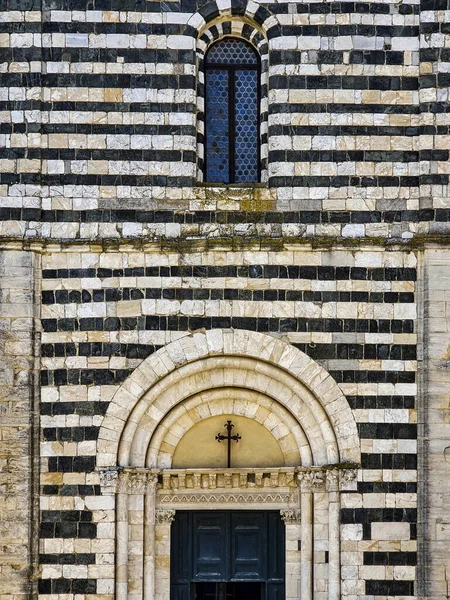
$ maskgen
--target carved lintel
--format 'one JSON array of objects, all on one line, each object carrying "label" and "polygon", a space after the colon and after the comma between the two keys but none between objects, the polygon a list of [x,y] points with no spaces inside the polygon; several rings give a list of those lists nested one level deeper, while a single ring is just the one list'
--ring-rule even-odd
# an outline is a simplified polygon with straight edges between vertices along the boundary
[{"label": "carved lintel", "polygon": [[169,525],[174,521],[175,517],[176,511],[172,509],[157,509],[155,515],[155,520],[156,524],[165,525]]},{"label": "carved lintel", "polygon": [[114,493],[116,492],[117,485],[118,479],[118,468],[112,468],[110,469],[106,469],[99,471],[100,484],[101,488],[105,488],[105,492]]},{"label": "carved lintel", "polygon": [[284,510],[280,510],[281,519],[287,524],[299,524],[301,521],[301,513],[299,509],[282,509]]}]

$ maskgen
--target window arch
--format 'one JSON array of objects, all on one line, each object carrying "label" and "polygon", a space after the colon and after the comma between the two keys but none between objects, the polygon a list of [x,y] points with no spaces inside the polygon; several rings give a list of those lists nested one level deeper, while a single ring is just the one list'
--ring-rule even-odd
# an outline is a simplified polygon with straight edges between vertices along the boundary
[{"label": "window arch", "polygon": [[205,180],[210,182],[225,183],[255,183],[260,180],[259,125],[260,118],[259,114],[260,96],[259,84],[260,78],[260,61],[258,55],[251,45],[240,39],[228,37],[213,44],[208,51],[205,58]]}]

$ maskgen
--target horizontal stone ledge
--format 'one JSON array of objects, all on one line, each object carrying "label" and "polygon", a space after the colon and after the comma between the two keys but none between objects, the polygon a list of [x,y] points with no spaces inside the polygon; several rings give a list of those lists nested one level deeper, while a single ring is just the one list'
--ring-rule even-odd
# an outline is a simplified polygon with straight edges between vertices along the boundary
[{"label": "horizontal stone ledge", "polygon": [[232,237],[212,237],[208,238],[204,236],[176,238],[152,237],[147,236],[133,237],[122,236],[118,238],[105,237],[91,238],[56,238],[35,236],[29,238],[14,236],[0,236],[0,250],[22,250],[39,253],[78,251],[81,245],[85,251],[100,253],[105,251],[136,252],[146,252],[165,251],[178,252],[235,251],[274,251],[327,250],[336,249],[379,247],[408,252],[417,249],[435,246],[450,246],[450,233],[445,232],[441,235],[422,233],[405,238],[382,236],[343,237],[336,234],[331,235],[313,234],[303,237],[282,236],[270,238],[256,235],[247,237],[236,236]]},{"label": "horizontal stone ledge", "polygon": [[211,490],[265,490],[269,492],[275,489],[291,490],[300,488],[305,491],[323,491],[333,489],[352,489],[356,483],[359,464],[335,464],[331,465],[306,467],[228,468],[172,469],[119,468],[99,470],[100,481],[105,493],[121,492],[131,494],[146,494],[153,485],[158,495],[171,494],[178,492],[190,493]]}]

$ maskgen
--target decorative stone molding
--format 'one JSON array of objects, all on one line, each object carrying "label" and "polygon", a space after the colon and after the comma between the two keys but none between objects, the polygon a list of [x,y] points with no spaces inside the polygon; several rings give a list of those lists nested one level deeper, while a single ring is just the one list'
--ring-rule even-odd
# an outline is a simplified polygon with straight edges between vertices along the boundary
[{"label": "decorative stone molding", "polygon": [[288,409],[303,430],[307,429],[311,433],[299,449],[302,465],[349,463],[358,463],[360,459],[360,447],[357,428],[354,416],[340,388],[327,372],[308,356],[284,341],[265,334],[250,331],[217,329],[187,335],[168,344],[144,360],[118,389],[110,403],[99,433],[97,464],[103,468],[116,465],[146,468],[148,453],[158,424],[145,418],[156,401],[163,416],[168,414],[175,407],[188,400],[194,389],[196,394],[230,385],[228,373],[233,372],[234,381],[248,381],[248,388],[257,393],[265,393],[270,388],[273,401]]},{"label": "decorative stone molding", "polygon": [[339,491],[340,475],[338,470],[336,469],[329,469],[326,473],[327,490],[330,491]]},{"label": "decorative stone molding", "polygon": [[284,509],[280,510],[281,519],[287,524],[299,524],[301,521],[301,511],[298,509]]},{"label": "decorative stone molding", "polygon": [[346,468],[340,470],[340,491],[355,491],[357,488],[358,468]]},{"label": "decorative stone molding", "polygon": [[109,469],[101,470],[99,472],[100,485],[102,490],[105,494],[112,493],[116,492],[119,474],[119,472],[117,468],[113,469]]},{"label": "decorative stone molding", "polygon": [[281,504],[298,502],[298,493],[281,492],[251,493],[224,493],[220,494],[210,493],[202,494],[190,493],[165,495],[159,496],[158,501],[161,504],[206,504],[210,503],[215,504],[263,504],[270,503]]},{"label": "decorative stone molding", "polygon": [[316,492],[325,491],[326,483],[326,470],[318,470],[316,471],[307,471],[299,472],[297,476],[300,486],[302,492]]},{"label": "decorative stone molding", "polygon": [[172,509],[160,509],[155,511],[155,520],[156,524],[163,525],[161,524],[168,525],[170,524],[174,521],[175,517],[176,511]]}]

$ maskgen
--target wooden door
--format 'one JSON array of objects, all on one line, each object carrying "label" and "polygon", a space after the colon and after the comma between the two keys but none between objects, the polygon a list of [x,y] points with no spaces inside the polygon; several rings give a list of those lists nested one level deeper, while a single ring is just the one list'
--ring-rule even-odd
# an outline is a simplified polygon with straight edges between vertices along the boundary
[{"label": "wooden door", "polygon": [[[260,582],[262,593],[261,600],[284,600],[285,560],[285,530],[278,511],[177,511],[175,520],[172,526],[171,545],[171,600],[194,600],[197,595],[195,586],[197,582]],[[241,590],[246,588],[238,585],[231,589]]]}]

